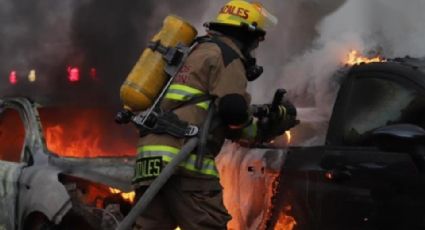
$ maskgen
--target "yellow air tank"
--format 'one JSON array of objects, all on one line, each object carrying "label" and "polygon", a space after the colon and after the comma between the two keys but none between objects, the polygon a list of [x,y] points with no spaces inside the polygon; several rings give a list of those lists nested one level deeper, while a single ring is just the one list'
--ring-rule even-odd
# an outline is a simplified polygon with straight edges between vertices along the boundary
[{"label": "yellow air tank", "polygon": [[[164,70],[166,66],[166,62],[163,58],[162,54],[157,51],[153,51],[149,48],[146,48],[121,87],[120,94],[125,109],[135,112],[148,109],[153,103],[157,95],[158,95],[168,79],[168,78]],[[179,43],[189,46],[194,40],[197,34],[196,29],[182,19],[174,15],[170,15],[165,18],[162,29],[155,35],[151,41],[155,42],[160,41],[161,45],[167,47],[175,47]]]}]

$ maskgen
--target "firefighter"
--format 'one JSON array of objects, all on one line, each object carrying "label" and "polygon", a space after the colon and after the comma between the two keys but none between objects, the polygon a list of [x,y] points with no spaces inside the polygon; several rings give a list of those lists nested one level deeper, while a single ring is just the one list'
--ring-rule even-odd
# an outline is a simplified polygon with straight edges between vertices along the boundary
[{"label": "firefighter", "polygon": [[[250,96],[247,92],[247,83],[256,79],[262,72],[262,68],[257,65],[252,53],[265,38],[265,28],[278,22],[262,5],[241,0],[233,0],[226,4],[220,11],[215,21],[206,24],[207,30],[207,35],[198,39],[197,44],[189,56],[167,92],[161,106],[165,110],[173,108],[173,112],[181,120],[201,127],[207,118],[210,111],[215,114],[210,126],[208,138],[205,145],[206,153],[202,158],[201,167],[195,165],[198,156],[196,150],[177,170],[164,186],[149,206],[148,210],[139,217],[135,225],[135,229],[174,229],[178,226],[185,230],[212,229],[226,229],[227,223],[231,218],[223,204],[222,188],[219,182],[219,176],[215,165],[214,158],[219,152],[226,138],[236,141],[243,138],[255,141],[264,141],[279,135],[296,124],[296,111],[293,105],[287,102],[281,104],[278,111],[270,114],[267,122],[257,125],[250,112]],[[158,134],[148,133],[139,140],[138,159],[150,159],[136,168],[133,182],[136,187],[137,196],[140,197],[152,181],[160,174],[161,168],[175,156],[187,140],[186,138],[177,138],[167,134]],[[202,95],[206,95],[203,101],[195,101],[191,100]]]}]

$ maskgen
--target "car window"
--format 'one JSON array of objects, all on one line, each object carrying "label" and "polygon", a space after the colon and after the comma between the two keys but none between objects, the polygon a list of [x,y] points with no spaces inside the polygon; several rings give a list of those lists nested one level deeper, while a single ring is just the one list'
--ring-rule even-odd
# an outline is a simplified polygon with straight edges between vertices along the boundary
[{"label": "car window", "polygon": [[8,161],[13,162],[20,162],[21,154],[24,142],[25,136],[25,130],[23,122],[17,110],[11,109],[6,109],[0,115],[0,160]]},{"label": "car window", "polygon": [[369,132],[377,128],[387,125],[398,123],[411,122],[407,119],[418,112],[413,108],[418,108],[417,104],[421,98],[415,90],[393,81],[387,79],[373,78],[362,78],[353,82],[351,93],[347,101],[347,109],[345,113],[343,128],[344,139],[349,143],[353,143],[360,139]]}]

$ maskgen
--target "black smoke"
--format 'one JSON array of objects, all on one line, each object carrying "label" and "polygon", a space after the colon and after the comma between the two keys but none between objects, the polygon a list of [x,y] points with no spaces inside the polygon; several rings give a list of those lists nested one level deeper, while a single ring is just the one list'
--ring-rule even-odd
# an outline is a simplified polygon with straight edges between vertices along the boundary
[{"label": "black smoke", "polygon": [[[0,28],[0,96],[25,96],[47,105],[55,104],[86,104],[119,105],[119,87],[142,52],[147,42],[160,27],[165,16],[169,14],[176,14],[190,20],[201,18],[203,12],[195,9],[202,9],[202,2],[182,0],[173,1],[135,0],[122,1],[106,0],[62,0],[24,1],[0,0],[0,20],[3,24]],[[67,79],[67,66],[80,68],[81,81],[71,85]],[[9,84],[8,77],[11,70],[16,70],[18,74],[18,84],[13,86]],[[37,74],[37,81],[30,84],[26,77],[31,69],[35,69]],[[96,80],[90,77],[91,68],[96,68]]]}]

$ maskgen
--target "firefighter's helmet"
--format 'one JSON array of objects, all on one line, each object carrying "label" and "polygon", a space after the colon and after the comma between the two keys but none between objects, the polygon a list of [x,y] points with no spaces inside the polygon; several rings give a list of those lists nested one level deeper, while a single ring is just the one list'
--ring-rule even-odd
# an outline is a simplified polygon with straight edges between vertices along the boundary
[{"label": "firefighter's helmet", "polygon": [[232,0],[222,7],[217,17],[214,21],[210,22],[210,24],[217,24],[224,25],[241,27],[242,26],[247,26],[248,29],[254,31],[261,31],[265,33],[266,29],[277,24],[277,18],[264,8],[261,4],[256,2],[252,3],[248,2],[244,0]]}]

